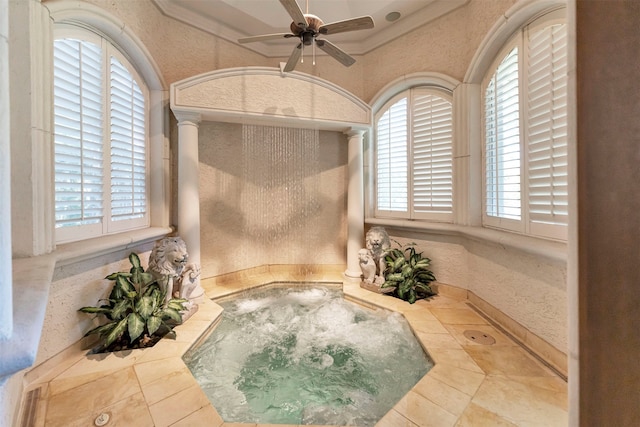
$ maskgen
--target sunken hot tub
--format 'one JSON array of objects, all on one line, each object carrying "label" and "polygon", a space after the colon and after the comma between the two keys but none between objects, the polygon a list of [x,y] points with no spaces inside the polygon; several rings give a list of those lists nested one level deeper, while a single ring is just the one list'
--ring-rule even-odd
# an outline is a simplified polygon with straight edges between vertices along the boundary
[{"label": "sunken hot tub", "polygon": [[222,319],[210,335],[183,357],[184,361],[217,411],[226,422],[280,424],[347,425],[374,426],[434,365],[416,339],[402,315],[382,309],[372,310],[344,299],[340,286],[281,283],[275,283],[268,286],[250,290],[235,296],[215,301],[224,308]]}]

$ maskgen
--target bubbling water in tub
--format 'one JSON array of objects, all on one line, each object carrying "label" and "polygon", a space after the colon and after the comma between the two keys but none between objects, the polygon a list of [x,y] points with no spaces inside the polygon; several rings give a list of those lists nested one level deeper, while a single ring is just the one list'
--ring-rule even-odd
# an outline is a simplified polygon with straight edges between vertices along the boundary
[{"label": "bubbling water in tub", "polygon": [[371,311],[344,300],[338,288],[302,286],[253,290],[243,297],[219,303],[224,307],[223,319],[210,336],[197,348],[185,355],[185,361],[205,392],[224,420],[228,422],[373,426],[434,365],[424,353],[401,315],[383,310]]}]

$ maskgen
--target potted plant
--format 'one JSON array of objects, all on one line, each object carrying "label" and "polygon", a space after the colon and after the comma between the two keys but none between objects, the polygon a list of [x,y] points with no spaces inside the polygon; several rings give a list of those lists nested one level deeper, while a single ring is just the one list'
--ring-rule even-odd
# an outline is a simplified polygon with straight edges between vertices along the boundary
[{"label": "potted plant", "polygon": [[429,268],[430,264],[430,259],[422,256],[422,253],[416,252],[415,243],[408,244],[403,247],[399,242],[393,241],[399,246],[396,248],[392,248],[387,251],[385,258],[386,265],[385,276],[385,282],[381,288],[394,288],[391,295],[407,301],[412,304],[418,299],[436,295],[429,284],[436,279],[432,272]]},{"label": "potted plant", "polygon": [[166,301],[164,293],[152,275],[144,271],[140,264],[140,259],[135,253],[131,253],[128,258],[132,266],[129,272],[117,272],[109,275],[105,278],[115,282],[108,299],[98,300],[103,303],[98,306],[90,306],[79,308],[81,312],[103,316],[107,322],[90,330],[84,336],[96,334],[100,336],[100,343],[93,352],[101,352],[148,347],[153,345],[168,333],[174,333],[173,328],[182,322],[182,316],[183,304],[188,300],[175,298]]}]

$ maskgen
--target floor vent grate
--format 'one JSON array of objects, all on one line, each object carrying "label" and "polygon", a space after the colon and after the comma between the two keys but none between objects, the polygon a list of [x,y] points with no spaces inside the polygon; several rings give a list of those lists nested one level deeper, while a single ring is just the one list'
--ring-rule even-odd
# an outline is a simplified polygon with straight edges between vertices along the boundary
[{"label": "floor vent grate", "polygon": [[24,404],[24,409],[22,419],[21,427],[34,427],[36,424],[38,404],[40,397],[41,391],[41,387],[31,390],[26,394]]}]

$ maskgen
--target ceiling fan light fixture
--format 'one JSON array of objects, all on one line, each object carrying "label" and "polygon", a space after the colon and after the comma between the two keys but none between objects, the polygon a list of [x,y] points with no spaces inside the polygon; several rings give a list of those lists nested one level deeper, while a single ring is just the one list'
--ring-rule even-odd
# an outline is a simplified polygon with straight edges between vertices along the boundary
[{"label": "ceiling fan light fixture", "polygon": [[385,17],[385,19],[389,22],[393,22],[397,20],[401,17],[401,14],[399,12],[395,11],[388,13]]},{"label": "ceiling fan light fixture", "polygon": [[304,62],[304,46],[312,46],[312,62],[315,66],[315,45],[323,51],[347,67],[355,63],[355,59],[338,47],[327,40],[316,38],[320,35],[325,36],[345,32],[370,29],[374,27],[373,19],[369,16],[365,16],[338,21],[325,24],[318,16],[302,12],[296,0],[279,0],[292,18],[290,26],[291,33],[268,34],[257,36],[242,38],[237,41],[241,43],[246,43],[287,38],[298,38],[299,42],[294,49],[286,64],[281,68],[283,72],[288,72],[293,70],[298,60],[302,63]]}]

